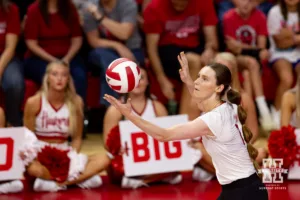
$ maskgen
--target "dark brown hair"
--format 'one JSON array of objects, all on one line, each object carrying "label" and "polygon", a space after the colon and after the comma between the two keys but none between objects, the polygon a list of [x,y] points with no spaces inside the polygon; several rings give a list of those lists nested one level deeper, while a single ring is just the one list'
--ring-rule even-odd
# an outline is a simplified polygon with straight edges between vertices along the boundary
[{"label": "dark brown hair", "polygon": [[[285,0],[279,0],[279,3],[280,9],[285,21],[287,21],[288,17],[288,11],[287,6]],[[298,3],[297,8],[298,18],[300,21],[300,3]]]},{"label": "dark brown hair", "polygon": [[[75,9],[75,8],[73,4],[70,0],[57,0],[57,4],[58,14],[62,17],[64,21],[67,25],[71,25],[72,23],[71,19],[74,13]],[[49,25],[49,19],[48,4],[48,0],[39,0],[39,8],[43,18],[46,24]]]},{"label": "dark brown hair", "polygon": [[249,128],[245,125],[247,114],[243,107],[241,105],[241,97],[240,93],[230,88],[228,91],[228,89],[231,84],[232,78],[229,68],[222,64],[218,63],[214,63],[208,66],[215,71],[216,77],[216,84],[219,85],[224,85],[224,88],[220,94],[220,100],[225,94],[227,90],[227,100],[231,103],[238,105],[238,114],[239,120],[242,125],[242,130],[244,138],[247,144],[247,149],[250,157],[253,162],[255,169],[258,170],[258,166],[255,160],[258,154],[258,152],[250,143],[250,141],[252,137],[252,133]]},{"label": "dark brown hair", "polygon": [[0,10],[5,12],[5,13],[9,12],[9,7],[11,3],[10,4],[10,0],[0,0]]}]

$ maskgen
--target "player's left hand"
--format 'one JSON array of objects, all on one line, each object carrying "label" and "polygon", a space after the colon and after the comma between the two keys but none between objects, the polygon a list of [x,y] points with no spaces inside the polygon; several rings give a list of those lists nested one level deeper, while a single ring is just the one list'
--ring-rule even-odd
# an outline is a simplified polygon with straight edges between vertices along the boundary
[{"label": "player's left hand", "polygon": [[131,99],[128,99],[126,103],[126,104],[121,103],[121,102],[112,96],[110,95],[105,94],[103,98],[106,100],[119,111],[126,117],[130,116],[131,113],[132,115],[132,110]]}]

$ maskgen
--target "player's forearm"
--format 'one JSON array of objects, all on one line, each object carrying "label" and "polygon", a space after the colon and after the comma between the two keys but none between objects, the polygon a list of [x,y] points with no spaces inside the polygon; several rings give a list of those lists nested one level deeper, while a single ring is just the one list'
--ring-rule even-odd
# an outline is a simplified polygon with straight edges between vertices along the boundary
[{"label": "player's forearm", "polygon": [[166,141],[166,140],[168,137],[166,129],[162,128],[147,121],[141,118],[141,117],[134,114],[132,114],[126,118],[130,119],[129,120],[142,130],[147,134],[159,141]]},{"label": "player's forearm", "polygon": [[134,114],[132,114],[126,118],[128,118],[128,119],[147,134],[159,141],[163,142],[193,138],[195,135],[195,131],[188,128],[189,124],[181,124],[165,129],[167,128],[162,128],[143,119],[141,117]]}]

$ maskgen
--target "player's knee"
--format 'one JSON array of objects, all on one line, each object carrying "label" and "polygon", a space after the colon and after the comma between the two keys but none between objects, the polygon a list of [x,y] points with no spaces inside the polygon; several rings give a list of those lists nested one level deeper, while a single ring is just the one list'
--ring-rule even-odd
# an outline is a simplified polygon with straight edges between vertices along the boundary
[{"label": "player's knee", "polygon": [[34,164],[30,165],[27,169],[28,176],[29,175],[33,177],[42,177],[44,172],[43,168],[40,166]]}]

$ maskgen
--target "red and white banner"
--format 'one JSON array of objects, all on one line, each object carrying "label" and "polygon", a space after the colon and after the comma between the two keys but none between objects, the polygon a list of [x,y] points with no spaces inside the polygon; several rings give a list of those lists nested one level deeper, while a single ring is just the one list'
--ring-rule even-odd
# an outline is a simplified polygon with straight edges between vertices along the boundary
[{"label": "red and white banner", "polygon": [[288,175],[288,179],[300,180],[300,129],[295,129],[296,141],[298,145],[298,154],[296,155],[296,159],[292,165],[289,169]]},{"label": "red and white banner", "polygon": [[[137,127],[129,121],[121,121],[119,124],[120,129],[121,143],[125,151],[123,156],[124,166],[125,175],[129,177],[132,176],[146,175],[153,174],[171,172],[189,170],[193,170],[193,164],[191,147],[188,146],[188,140],[175,141],[167,142],[159,142],[153,138],[147,135]],[[149,121],[159,126],[164,128],[168,128],[188,121],[187,115],[178,115],[176,116],[171,116],[155,118]]]},{"label": "red and white banner", "polygon": [[25,170],[24,166],[18,154],[19,154],[19,148],[21,147],[25,137],[25,131],[29,131],[25,128],[0,128],[0,181],[9,180],[21,179],[23,177],[23,173]]}]

